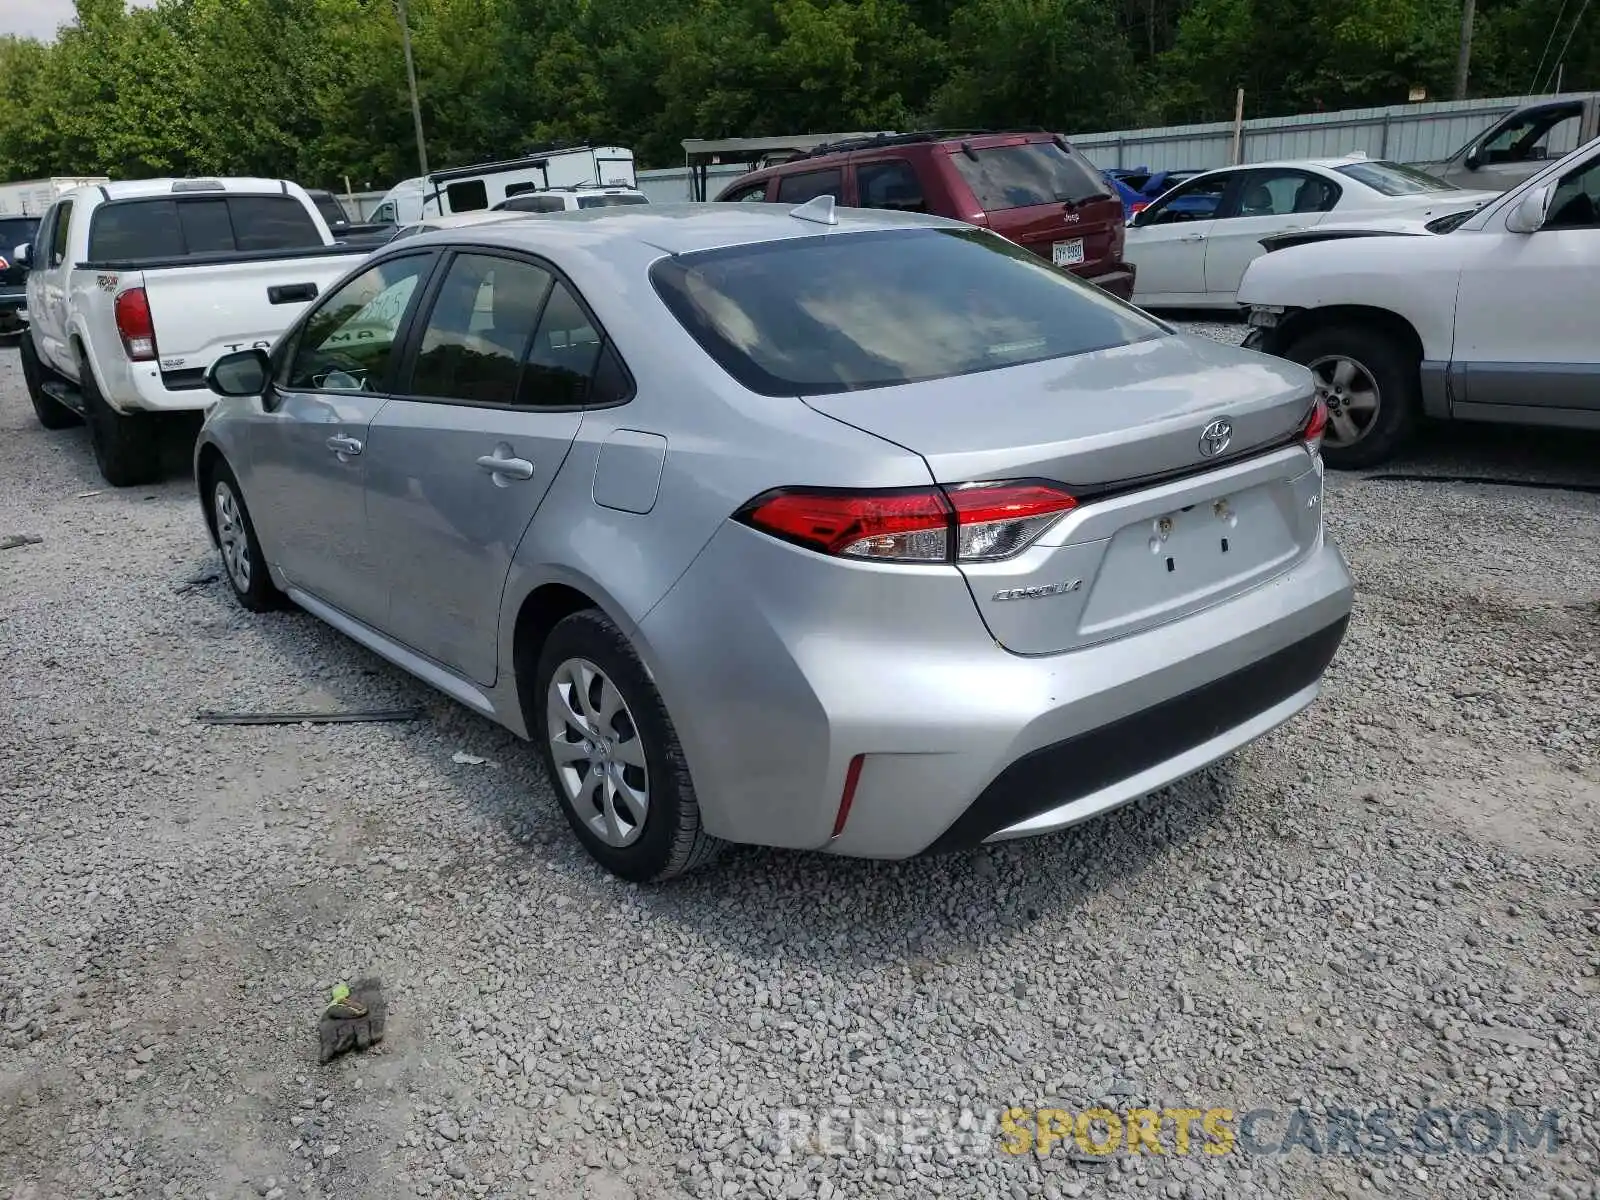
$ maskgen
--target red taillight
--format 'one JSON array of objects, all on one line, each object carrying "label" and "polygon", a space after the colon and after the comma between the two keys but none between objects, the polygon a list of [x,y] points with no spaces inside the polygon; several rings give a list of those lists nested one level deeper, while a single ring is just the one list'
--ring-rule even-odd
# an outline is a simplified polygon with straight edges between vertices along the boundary
[{"label": "red taillight", "polygon": [[1301,438],[1311,452],[1319,452],[1328,420],[1328,411],[1324,402],[1319,398],[1314,401],[1312,409],[1301,432]]},{"label": "red taillight", "polygon": [[832,490],[781,489],[756,498],[736,515],[736,519],[774,536],[830,555],[888,561],[934,563],[1004,558],[1021,551],[1051,524],[1077,504],[1073,496],[1053,484],[1027,482],[991,482],[939,488],[847,492]]},{"label": "red taillight", "polygon": [[8,259],[4,256],[0,254],[0,271],[9,270],[11,265]]},{"label": "red taillight", "polygon": [[1147,207],[1149,202],[1135,202],[1130,207],[1130,215],[1135,215]]},{"label": "red taillight", "polygon": [[1059,488],[1045,483],[986,483],[950,488],[945,490],[955,510],[957,522],[957,559],[963,561],[1005,558],[1021,551],[1060,516],[1076,506],[1076,498]]},{"label": "red taillight", "polygon": [[129,359],[133,361],[145,361],[157,358],[155,331],[146,293],[141,286],[118,293],[114,302],[115,323]]},{"label": "red taillight", "polygon": [[857,754],[853,757],[849,764],[839,806],[831,836],[837,838],[845,827],[857,788],[864,761],[864,755]]}]

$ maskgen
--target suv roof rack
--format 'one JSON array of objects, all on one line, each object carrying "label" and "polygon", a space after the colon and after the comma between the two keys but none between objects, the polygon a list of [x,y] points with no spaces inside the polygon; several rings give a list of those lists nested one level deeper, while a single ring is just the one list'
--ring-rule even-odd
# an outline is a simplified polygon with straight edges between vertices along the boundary
[{"label": "suv roof rack", "polygon": [[816,146],[795,158],[809,158],[838,153],[891,146],[941,141],[967,137],[1001,135],[1016,133],[1049,133],[1042,126],[1024,127],[998,128],[959,128],[937,129],[849,137]]}]

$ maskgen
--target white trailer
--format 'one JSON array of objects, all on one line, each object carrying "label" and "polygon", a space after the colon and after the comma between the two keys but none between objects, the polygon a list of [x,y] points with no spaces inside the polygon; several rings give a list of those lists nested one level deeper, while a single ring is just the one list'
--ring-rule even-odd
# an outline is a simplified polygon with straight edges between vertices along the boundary
[{"label": "white trailer", "polygon": [[47,179],[0,184],[0,216],[42,216],[63,193],[76,187],[97,185],[110,182],[107,177],[55,177]]},{"label": "white trailer", "polygon": [[426,218],[486,210],[517,194],[588,186],[616,186],[634,188],[637,182],[633,152],[624,146],[554,146],[514,159],[435,171],[426,176],[405,180],[391,188],[370,218],[374,223],[413,223]]}]

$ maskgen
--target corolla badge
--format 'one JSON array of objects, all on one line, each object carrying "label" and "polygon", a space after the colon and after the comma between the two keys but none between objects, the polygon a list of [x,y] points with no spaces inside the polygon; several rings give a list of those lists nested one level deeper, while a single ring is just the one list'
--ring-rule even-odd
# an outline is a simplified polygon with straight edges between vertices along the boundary
[{"label": "corolla badge", "polygon": [[1223,418],[1211,422],[1202,430],[1199,440],[1199,451],[1202,457],[1213,458],[1223,453],[1231,442],[1233,430],[1230,420]]},{"label": "corolla badge", "polygon": [[993,597],[994,601],[1009,601],[1040,598],[1068,594],[1080,590],[1083,582],[1080,578],[1046,585],[1005,589],[995,593]]}]

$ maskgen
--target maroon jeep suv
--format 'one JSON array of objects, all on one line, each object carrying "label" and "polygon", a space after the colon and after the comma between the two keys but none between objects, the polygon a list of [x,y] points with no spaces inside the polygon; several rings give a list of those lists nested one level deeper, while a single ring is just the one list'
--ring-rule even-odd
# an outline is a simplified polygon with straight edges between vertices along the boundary
[{"label": "maroon jeep suv", "polygon": [[921,212],[957,219],[992,230],[1125,300],[1131,298],[1136,268],[1123,260],[1126,218],[1121,204],[1097,170],[1060,135],[1045,132],[932,131],[853,138],[822,145],[803,156],[741,176],[715,197],[718,202],[768,202],[798,204],[828,193],[842,206]]}]

